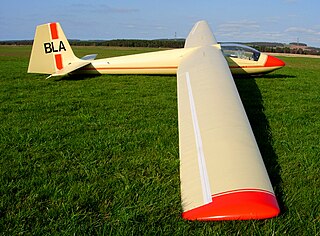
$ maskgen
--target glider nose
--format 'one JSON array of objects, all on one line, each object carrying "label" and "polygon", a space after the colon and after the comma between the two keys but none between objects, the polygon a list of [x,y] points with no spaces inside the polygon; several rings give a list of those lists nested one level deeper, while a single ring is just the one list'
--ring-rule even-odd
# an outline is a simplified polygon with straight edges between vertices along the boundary
[{"label": "glider nose", "polygon": [[268,55],[266,62],[264,66],[267,67],[276,67],[280,68],[286,65],[285,64],[282,60],[281,60],[275,57]]}]

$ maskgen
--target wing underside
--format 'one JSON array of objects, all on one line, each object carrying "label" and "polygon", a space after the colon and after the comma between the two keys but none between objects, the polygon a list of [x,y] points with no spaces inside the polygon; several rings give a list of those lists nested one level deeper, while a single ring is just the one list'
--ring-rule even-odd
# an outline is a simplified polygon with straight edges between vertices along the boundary
[{"label": "wing underside", "polygon": [[184,57],[179,65],[177,77],[178,81],[178,99],[179,133],[181,192],[184,219],[213,220],[258,219],[274,217],[278,214],[279,210],[269,178],[237,90],[227,63],[218,45],[210,46],[206,45],[196,47],[193,52]]}]

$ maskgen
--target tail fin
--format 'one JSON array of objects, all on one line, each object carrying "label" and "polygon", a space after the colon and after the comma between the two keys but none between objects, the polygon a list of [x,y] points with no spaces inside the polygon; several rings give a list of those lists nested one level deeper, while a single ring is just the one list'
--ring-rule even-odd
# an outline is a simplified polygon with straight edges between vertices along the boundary
[{"label": "tail fin", "polygon": [[198,21],[192,29],[187,38],[185,44],[185,48],[189,48],[203,46],[210,46],[218,43],[212,32],[210,27],[206,21]]},{"label": "tail fin", "polygon": [[37,26],[33,45],[28,69],[28,73],[34,73],[55,74],[64,69],[68,65],[78,60],[79,60],[74,54],[69,44],[59,23],[50,23]]}]

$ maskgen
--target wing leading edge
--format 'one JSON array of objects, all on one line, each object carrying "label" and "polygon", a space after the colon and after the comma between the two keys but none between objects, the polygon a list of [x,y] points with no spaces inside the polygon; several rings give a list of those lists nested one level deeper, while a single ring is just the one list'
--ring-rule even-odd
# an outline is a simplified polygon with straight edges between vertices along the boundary
[{"label": "wing leading edge", "polygon": [[178,69],[178,104],[181,192],[183,212],[183,218],[191,220],[226,220],[249,219],[260,219],[273,217],[279,214],[279,208],[266,170],[252,131],[227,63],[222,53],[219,45],[211,46],[205,41],[204,46],[200,46],[203,41],[201,35],[194,38],[200,38],[200,44],[193,40],[193,45],[197,45],[193,52],[183,58]]}]

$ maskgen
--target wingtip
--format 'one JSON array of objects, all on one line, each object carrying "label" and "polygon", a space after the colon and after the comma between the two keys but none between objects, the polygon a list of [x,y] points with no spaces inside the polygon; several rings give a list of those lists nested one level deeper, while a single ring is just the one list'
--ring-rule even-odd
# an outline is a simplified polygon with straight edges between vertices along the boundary
[{"label": "wingtip", "polygon": [[277,216],[280,212],[280,210],[276,198],[274,194],[266,191],[252,190],[240,190],[225,193],[212,197],[212,202],[203,206],[184,212],[183,211],[182,217],[187,220],[213,221],[230,220],[254,220],[271,218]]}]

